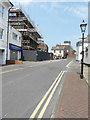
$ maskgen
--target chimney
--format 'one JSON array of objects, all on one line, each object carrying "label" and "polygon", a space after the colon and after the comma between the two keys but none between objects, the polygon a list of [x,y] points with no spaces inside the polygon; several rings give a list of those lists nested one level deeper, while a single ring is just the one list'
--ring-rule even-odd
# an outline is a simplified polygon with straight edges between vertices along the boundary
[{"label": "chimney", "polygon": [[69,45],[71,45],[71,41],[64,41],[64,43],[69,43]]}]

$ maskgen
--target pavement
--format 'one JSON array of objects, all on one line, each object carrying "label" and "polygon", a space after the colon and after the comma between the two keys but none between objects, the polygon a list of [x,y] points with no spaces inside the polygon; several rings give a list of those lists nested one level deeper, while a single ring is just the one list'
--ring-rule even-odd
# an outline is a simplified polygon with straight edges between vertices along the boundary
[{"label": "pavement", "polygon": [[58,101],[56,108],[55,115],[54,113],[54,118],[88,118],[88,84],[87,84],[85,79],[80,79],[80,64],[78,62],[74,61],[73,60],[72,65],[71,63],[68,67],[68,69],[64,82],[65,80],[63,87],[59,98]]}]

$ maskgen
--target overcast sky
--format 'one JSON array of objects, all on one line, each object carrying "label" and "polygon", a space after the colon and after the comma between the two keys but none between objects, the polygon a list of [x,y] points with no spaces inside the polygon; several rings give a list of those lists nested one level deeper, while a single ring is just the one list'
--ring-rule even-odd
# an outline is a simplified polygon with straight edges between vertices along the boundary
[{"label": "overcast sky", "polygon": [[[50,2],[50,0],[46,2],[40,2],[40,0],[37,2],[33,2],[30,0],[22,0],[22,2],[21,2],[18,0],[11,0],[11,1],[15,6],[16,7],[22,6],[22,7],[34,22],[38,27],[43,37],[43,40],[48,44],[49,48],[50,51],[51,49],[51,47],[56,45],[56,43],[63,43],[65,41],[71,41],[72,45],[73,48],[76,49],[76,43],[79,39],[81,37],[80,24],[81,24],[83,19],[86,21],[84,22],[88,22],[88,5],[87,0],[81,0],[84,2],[60,2],[57,0],[57,2]],[[87,30],[85,35],[87,35],[88,32],[88,28]],[[62,0],[60,1],[64,1],[66,0]]]}]

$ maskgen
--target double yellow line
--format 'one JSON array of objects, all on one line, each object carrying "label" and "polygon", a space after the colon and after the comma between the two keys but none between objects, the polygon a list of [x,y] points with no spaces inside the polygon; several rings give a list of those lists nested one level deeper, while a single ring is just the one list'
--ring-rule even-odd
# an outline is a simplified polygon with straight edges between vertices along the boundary
[{"label": "double yellow line", "polygon": [[[48,99],[46,101],[40,113],[39,114],[37,118],[42,118],[45,112],[48,105],[57,87],[59,84],[60,83],[61,79],[63,77],[63,75],[66,71],[61,71],[42,99],[41,99],[40,103],[37,105],[36,109],[34,111],[30,117],[30,119],[32,119],[35,118],[35,116],[44,102],[46,98]],[[47,98],[48,95],[50,96]],[[50,93],[50,92],[52,92]],[[50,94],[50,95],[49,94]]]}]

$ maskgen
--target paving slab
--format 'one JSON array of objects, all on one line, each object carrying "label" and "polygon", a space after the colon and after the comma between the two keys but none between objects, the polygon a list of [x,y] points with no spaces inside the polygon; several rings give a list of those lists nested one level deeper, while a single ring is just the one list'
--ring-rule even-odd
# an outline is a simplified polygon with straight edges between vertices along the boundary
[{"label": "paving slab", "polygon": [[83,79],[80,79],[80,64],[78,62],[74,61],[70,66],[66,75],[65,82],[61,93],[60,96],[58,103],[58,105],[56,111],[55,118],[88,118],[88,85],[85,79],[81,80]]}]

